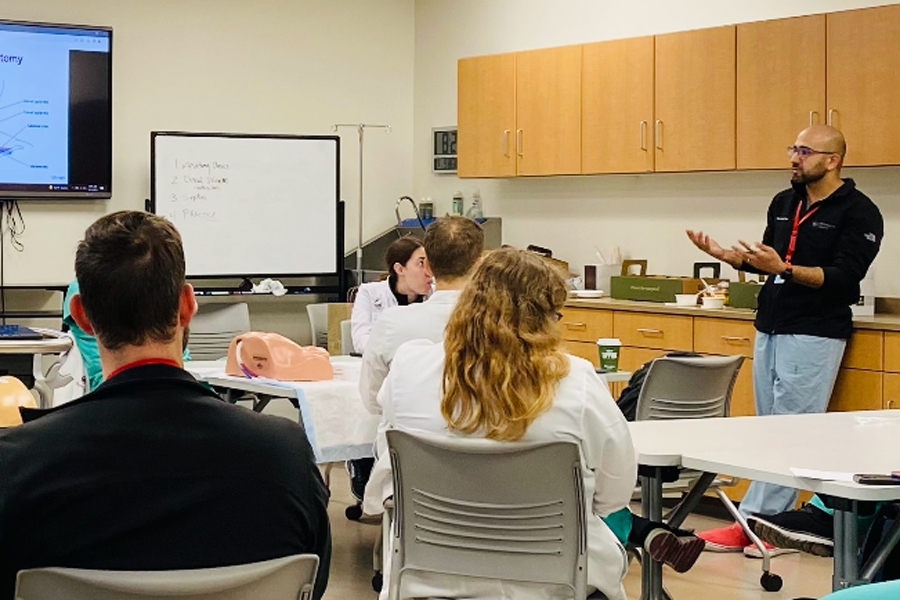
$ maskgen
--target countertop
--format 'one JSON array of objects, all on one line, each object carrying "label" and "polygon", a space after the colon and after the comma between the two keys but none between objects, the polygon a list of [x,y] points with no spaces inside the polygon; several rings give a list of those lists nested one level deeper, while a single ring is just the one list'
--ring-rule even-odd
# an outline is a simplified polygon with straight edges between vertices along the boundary
[{"label": "countertop", "polygon": [[[669,306],[662,303],[621,300],[609,298],[591,299],[581,299],[570,297],[565,306],[572,308],[583,308],[600,309],[695,317],[709,317],[753,321],[755,317],[755,311],[748,309],[743,309],[726,307],[721,309],[708,309],[700,307],[689,307]],[[900,332],[900,315],[888,314],[877,314],[873,316],[858,316],[853,319],[854,328],[862,329]]]}]

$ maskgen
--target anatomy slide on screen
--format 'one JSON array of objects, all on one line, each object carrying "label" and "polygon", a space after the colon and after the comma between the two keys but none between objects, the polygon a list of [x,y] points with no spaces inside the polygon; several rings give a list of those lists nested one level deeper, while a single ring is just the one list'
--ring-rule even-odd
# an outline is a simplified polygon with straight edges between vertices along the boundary
[{"label": "anatomy slide on screen", "polygon": [[4,33],[0,39],[0,183],[33,184],[68,184],[69,47],[65,44],[33,43],[27,35]]}]

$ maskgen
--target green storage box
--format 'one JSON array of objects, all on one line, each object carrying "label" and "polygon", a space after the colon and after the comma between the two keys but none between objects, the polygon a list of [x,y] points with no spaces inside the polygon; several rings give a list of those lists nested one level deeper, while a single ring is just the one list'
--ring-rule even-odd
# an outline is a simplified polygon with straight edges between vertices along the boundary
[{"label": "green storage box", "polygon": [[739,272],[739,281],[729,283],[728,305],[735,308],[743,308],[756,309],[758,304],[758,296],[762,288],[762,283],[754,281],[745,281],[745,277],[743,272]]},{"label": "green storage box", "polygon": [[[625,260],[622,267],[622,275],[611,277],[610,294],[612,298],[619,299],[659,302],[675,302],[675,294],[696,294],[704,287],[699,277],[701,268],[711,268],[713,272],[713,277],[704,278],[707,284],[712,285],[724,280],[719,278],[720,265],[716,263],[694,263],[694,277],[678,277],[646,275],[647,260]],[[640,266],[641,271],[639,275],[628,275],[630,266]]]}]

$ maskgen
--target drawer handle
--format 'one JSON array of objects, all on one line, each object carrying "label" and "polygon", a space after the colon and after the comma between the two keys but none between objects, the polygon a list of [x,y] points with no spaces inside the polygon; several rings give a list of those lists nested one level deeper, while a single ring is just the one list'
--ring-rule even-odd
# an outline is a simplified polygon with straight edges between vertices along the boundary
[{"label": "drawer handle", "polygon": [[563,324],[567,329],[572,330],[585,331],[587,328],[586,323],[580,322],[564,322]]},{"label": "drawer handle", "polygon": [[659,329],[645,328],[639,328],[636,330],[640,333],[647,335],[663,335],[663,331]]},{"label": "drawer handle", "polygon": [[726,336],[722,335],[721,339],[727,342],[738,342],[749,343],[750,341],[749,337],[731,336]]}]

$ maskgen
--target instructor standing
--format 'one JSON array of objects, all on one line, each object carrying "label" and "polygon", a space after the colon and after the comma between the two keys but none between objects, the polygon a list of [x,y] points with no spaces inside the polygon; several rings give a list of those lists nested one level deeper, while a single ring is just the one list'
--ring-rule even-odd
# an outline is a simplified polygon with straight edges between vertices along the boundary
[{"label": "instructor standing", "polygon": [[[791,188],[776,194],[769,207],[762,243],[742,241],[727,250],[701,231],[686,231],[690,239],[700,250],[741,270],[768,276],[759,295],[753,368],[755,402],[757,415],[814,413],[826,411],[847,341],[852,331],[851,307],[860,297],[860,283],[879,250],[883,234],[883,219],[877,206],[855,186],[853,179],[841,179],[840,173],[847,147],[841,132],[830,126],[816,125],[803,130],[788,151],[792,167]],[[795,489],[753,481],[740,505],[742,514],[772,514],[792,507],[796,499]],[[751,544],[737,523],[732,526],[699,534],[713,551],[740,551]],[[748,452],[752,443],[766,440],[748,440]]]}]

